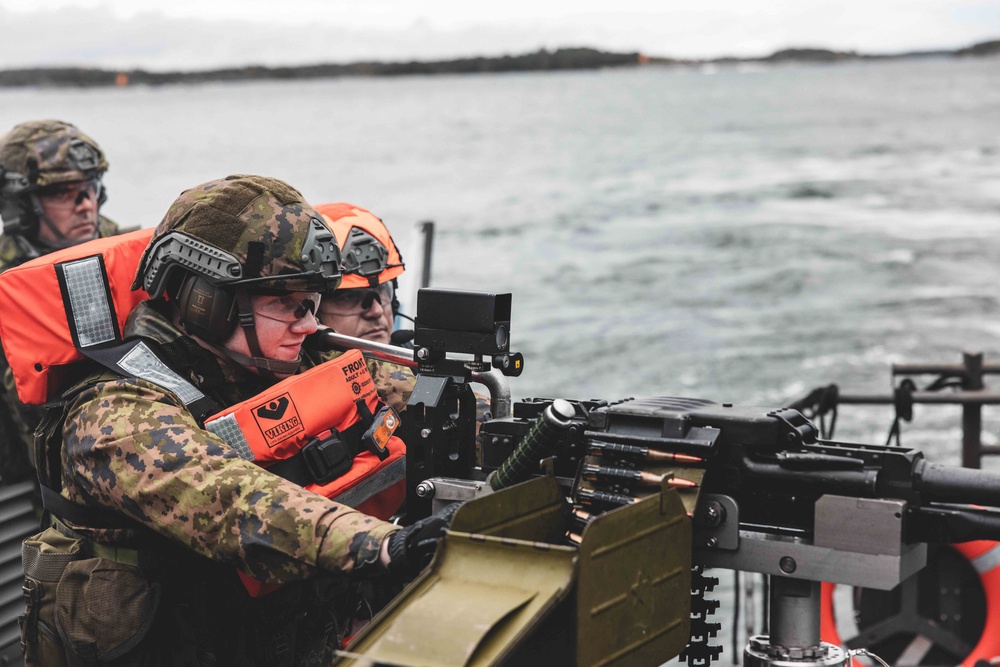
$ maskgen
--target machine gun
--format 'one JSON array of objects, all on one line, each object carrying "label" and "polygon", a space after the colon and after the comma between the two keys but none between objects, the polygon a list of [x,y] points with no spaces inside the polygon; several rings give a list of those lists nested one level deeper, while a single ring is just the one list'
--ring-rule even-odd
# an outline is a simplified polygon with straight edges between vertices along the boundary
[{"label": "machine gun", "polygon": [[[841,648],[819,640],[819,585],[824,581],[888,590],[918,571],[926,561],[927,544],[1000,538],[1000,475],[930,463],[914,449],[824,441],[813,424],[796,411],[734,406],[684,398],[625,399],[617,402],[533,398],[513,404],[512,415],[481,424],[478,453],[460,440],[468,437],[460,422],[471,423],[471,403],[461,398],[470,374],[482,358],[457,364],[447,357],[461,337],[421,338],[418,331],[416,357],[428,363],[418,369],[418,383],[407,409],[417,408],[411,437],[404,439],[414,460],[408,485],[421,506],[482,497],[536,476],[553,478],[564,497],[563,507],[567,520],[562,544],[586,546],[587,535],[601,520],[668,494],[679,496],[690,518],[694,565],[768,574],[771,578],[769,635],[753,637],[745,651],[745,664],[844,665],[849,658]],[[718,654],[708,646],[710,605],[696,589],[690,599],[669,601],[692,608],[691,641],[684,654],[690,665],[706,665]],[[474,332],[480,342],[459,351],[480,356],[496,354],[500,326],[509,322],[509,312],[488,297]],[[447,296],[429,303],[438,315],[447,312]],[[437,321],[418,306],[417,327]],[[519,506],[516,497],[492,508],[497,512]],[[462,331],[462,323],[448,320],[449,332]],[[641,586],[645,572],[638,571],[633,586]],[[658,655],[656,665],[676,655]],[[621,561],[613,571],[632,566]],[[661,489],[647,486],[658,479]],[[701,572],[696,566],[694,589]]]},{"label": "machine gun", "polygon": [[[695,564],[771,575],[771,642],[756,636],[747,650],[747,659],[756,662],[791,661],[804,664],[829,664],[845,658],[841,649],[819,642],[819,582],[828,581],[888,591],[924,566],[927,544],[1000,538],[1000,502],[1000,474],[932,464],[918,451],[896,446],[880,446],[820,440],[816,427],[796,411],[741,407],[689,399],[659,398],[595,405],[591,402],[570,402],[575,411],[561,441],[553,444],[554,468],[572,477],[572,468],[557,461],[576,462],[580,474],[571,480],[578,502],[595,453],[603,465],[622,466],[701,481],[697,503],[687,503],[693,514]],[[489,423],[483,426],[484,462],[495,461],[510,453],[504,443],[515,442],[532,427],[532,418],[554,402],[534,400],[514,405],[514,418]],[[608,475],[601,499],[605,506],[629,503],[641,494],[641,484],[615,484]],[[670,457],[687,456],[678,466]]]}]

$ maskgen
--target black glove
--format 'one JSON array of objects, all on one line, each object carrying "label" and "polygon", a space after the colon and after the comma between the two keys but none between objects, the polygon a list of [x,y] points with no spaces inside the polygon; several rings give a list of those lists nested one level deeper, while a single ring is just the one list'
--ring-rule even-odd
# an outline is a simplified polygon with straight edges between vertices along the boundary
[{"label": "black glove", "polygon": [[414,578],[431,562],[439,539],[443,537],[451,522],[453,516],[462,503],[455,502],[438,513],[425,518],[390,535],[388,545],[389,563],[387,567],[390,574],[408,581]]}]

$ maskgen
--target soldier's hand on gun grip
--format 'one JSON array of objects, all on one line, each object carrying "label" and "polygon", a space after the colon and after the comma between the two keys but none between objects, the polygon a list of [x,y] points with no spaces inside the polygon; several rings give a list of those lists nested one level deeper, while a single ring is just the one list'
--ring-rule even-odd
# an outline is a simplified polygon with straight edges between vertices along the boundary
[{"label": "soldier's hand on gun grip", "polygon": [[389,562],[387,568],[390,574],[407,581],[413,579],[431,562],[439,540],[443,537],[451,522],[453,516],[462,503],[454,503],[439,512],[391,534],[388,538],[388,548]]}]

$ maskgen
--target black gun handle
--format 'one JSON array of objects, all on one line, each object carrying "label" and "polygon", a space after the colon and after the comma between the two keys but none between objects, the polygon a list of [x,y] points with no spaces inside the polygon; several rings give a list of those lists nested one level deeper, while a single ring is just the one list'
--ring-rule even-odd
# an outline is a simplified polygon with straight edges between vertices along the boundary
[{"label": "black gun handle", "polygon": [[496,491],[526,480],[537,470],[539,461],[553,451],[561,436],[571,424],[571,419],[575,413],[573,406],[563,399],[555,399],[542,413],[511,454],[501,465],[490,478],[491,487]]}]

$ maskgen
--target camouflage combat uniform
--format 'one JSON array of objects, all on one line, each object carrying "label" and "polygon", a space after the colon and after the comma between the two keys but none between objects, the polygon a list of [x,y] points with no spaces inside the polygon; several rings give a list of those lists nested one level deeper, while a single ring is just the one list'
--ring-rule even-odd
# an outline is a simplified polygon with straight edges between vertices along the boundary
[{"label": "camouflage combat uniform", "polygon": [[385,361],[373,359],[368,359],[368,368],[380,397],[386,404],[392,407],[398,412],[402,413],[412,393],[416,380],[414,373],[410,368]]},{"label": "camouflage combat uniform", "polygon": [[[165,550],[185,563],[184,569],[168,568],[162,572],[164,603],[151,641],[165,663],[188,655],[193,646],[224,664],[272,664],[252,647],[299,635],[294,658],[285,664],[305,664],[329,653],[322,645],[330,633],[314,626],[321,611],[302,612],[303,599],[329,600],[340,591],[334,578],[317,576],[375,569],[380,543],[395,527],[314,494],[245,460],[225,442],[202,427],[174,394],[142,379],[116,377],[106,370],[83,382],[68,402],[63,430],[62,495],[75,503],[106,507],[137,522],[144,531],[98,530],[75,525],[75,530],[99,542],[127,540],[148,530],[164,538]],[[125,335],[146,339],[168,365],[220,405],[229,406],[259,393],[269,384],[262,377],[209,352],[178,330],[156,300],[140,304],[129,318]],[[253,600],[236,584],[236,569],[264,582],[290,584],[267,596]],[[192,625],[199,620],[209,624],[211,633]],[[194,632],[195,642],[179,642],[171,636],[190,637]],[[194,617],[186,620],[177,611],[183,608]],[[209,663],[204,655],[194,664]]]}]

